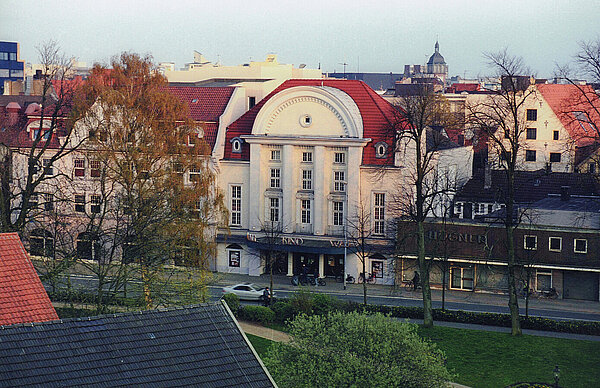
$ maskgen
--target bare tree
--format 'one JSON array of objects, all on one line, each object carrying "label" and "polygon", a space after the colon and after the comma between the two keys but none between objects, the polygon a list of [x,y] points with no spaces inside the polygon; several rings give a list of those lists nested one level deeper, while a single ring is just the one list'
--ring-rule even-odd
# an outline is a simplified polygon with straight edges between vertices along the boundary
[{"label": "bare tree", "polygon": [[530,70],[524,65],[522,58],[510,55],[506,49],[499,52],[486,54],[489,65],[497,71],[497,75],[501,80],[501,87],[473,103],[467,105],[469,123],[482,135],[487,137],[491,154],[491,158],[495,157],[496,165],[506,174],[506,184],[504,198],[505,212],[502,218],[506,235],[506,246],[508,269],[509,307],[511,315],[511,333],[518,336],[522,333],[520,323],[516,281],[516,272],[518,265],[515,253],[515,233],[521,217],[515,204],[515,174],[518,169],[524,150],[527,127],[526,106],[530,99],[534,98],[535,88],[531,86]]},{"label": "bare tree", "polygon": [[30,127],[31,131],[25,140],[21,121],[16,123],[6,131],[0,167],[0,230],[22,232],[27,223],[31,221],[37,205],[32,200],[45,193],[46,186],[64,176],[64,172],[54,173],[59,161],[82,145],[85,139],[74,139],[72,127],[86,109],[86,104],[77,102],[77,86],[68,82],[72,61],[63,55],[55,42],[50,41],[37,48],[42,66],[41,80],[42,84],[41,104],[35,110],[30,112],[30,116],[36,118],[36,122]]},{"label": "bare tree", "polygon": [[396,104],[396,121],[391,127],[397,138],[396,144],[399,149],[407,149],[405,160],[407,174],[403,177],[405,181],[399,186],[401,190],[396,196],[394,201],[398,214],[407,217],[416,224],[417,252],[417,257],[421,278],[424,314],[424,326],[429,327],[433,326],[432,305],[430,283],[430,272],[431,264],[426,255],[424,223],[426,219],[443,200],[442,194],[447,193],[449,185],[441,184],[442,178],[438,164],[439,160],[439,151],[450,142],[445,135],[444,130],[457,125],[456,116],[451,114],[447,102],[442,95],[435,93],[426,85],[415,89],[415,94],[400,97]]}]

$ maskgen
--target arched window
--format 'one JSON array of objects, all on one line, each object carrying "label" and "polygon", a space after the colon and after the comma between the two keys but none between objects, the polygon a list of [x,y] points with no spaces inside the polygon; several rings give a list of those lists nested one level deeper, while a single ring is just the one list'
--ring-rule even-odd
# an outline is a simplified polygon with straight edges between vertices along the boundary
[{"label": "arched window", "polygon": [[240,137],[236,137],[231,140],[232,146],[232,152],[237,153],[241,153],[242,149],[242,139],[238,138]]},{"label": "arched window", "polygon": [[383,142],[379,142],[375,144],[375,149],[376,157],[379,158],[385,158],[387,154],[387,150],[388,146],[387,143]]},{"label": "arched window", "polygon": [[98,237],[91,233],[87,232],[83,232],[78,235],[76,243],[77,255],[78,259],[99,260],[101,255],[101,245],[99,241]]},{"label": "arched window", "polygon": [[41,256],[52,257],[54,252],[54,240],[53,236],[49,231],[42,229],[36,229],[32,231],[29,239],[30,245],[30,254],[33,256]]}]

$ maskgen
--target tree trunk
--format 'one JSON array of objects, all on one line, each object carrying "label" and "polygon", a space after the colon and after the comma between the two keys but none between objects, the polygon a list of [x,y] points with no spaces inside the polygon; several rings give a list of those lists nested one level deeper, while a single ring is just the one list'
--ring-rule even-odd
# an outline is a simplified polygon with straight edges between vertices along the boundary
[{"label": "tree trunk", "polygon": [[362,264],[363,282],[363,302],[366,307],[367,304],[367,284],[366,265],[366,258],[363,254],[362,260]]},{"label": "tree trunk", "polygon": [[148,272],[148,269],[146,265],[142,264],[141,267],[141,271],[143,287],[144,300],[146,305],[146,309],[152,309],[153,304],[150,286],[150,276]]},{"label": "tree trunk", "polygon": [[446,280],[446,274],[448,269],[448,265],[447,258],[443,259],[445,260],[442,264],[442,301],[441,308],[444,312],[445,308],[445,300]]},{"label": "tree trunk", "polygon": [[[522,331],[520,325],[520,320],[518,303],[516,286],[515,265],[514,227],[510,226],[507,226],[506,230],[507,234],[508,265],[509,300],[508,304],[511,316],[511,334],[514,336],[521,335]],[[512,217],[512,210],[509,214],[507,210],[507,217]]]},{"label": "tree trunk", "polygon": [[423,320],[424,318],[423,327],[433,327],[432,305],[429,273],[425,256],[425,239],[424,226],[422,221],[417,221],[418,256],[419,268],[421,272],[421,281],[423,301]]}]

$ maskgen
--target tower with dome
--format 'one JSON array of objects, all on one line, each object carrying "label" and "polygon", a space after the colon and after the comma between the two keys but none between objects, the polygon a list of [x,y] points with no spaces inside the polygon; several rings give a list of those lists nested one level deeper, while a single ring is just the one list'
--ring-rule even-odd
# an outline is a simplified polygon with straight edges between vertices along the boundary
[{"label": "tower with dome", "polygon": [[427,68],[426,72],[434,77],[438,78],[445,83],[448,73],[448,66],[445,61],[443,56],[439,53],[439,43],[440,42],[436,41],[435,46],[435,51],[428,60],[427,64]]}]

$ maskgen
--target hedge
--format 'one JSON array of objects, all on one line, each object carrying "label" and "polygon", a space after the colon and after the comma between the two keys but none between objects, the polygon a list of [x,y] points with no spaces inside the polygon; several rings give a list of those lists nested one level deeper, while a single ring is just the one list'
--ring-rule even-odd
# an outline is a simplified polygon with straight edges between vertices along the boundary
[{"label": "hedge", "polygon": [[[315,314],[324,314],[330,311],[356,311],[379,312],[397,318],[423,319],[423,307],[372,305],[365,305],[354,302],[345,302],[327,295],[310,293],[302,293],[297,295],[293,295],[291,299],[281,299],[270,307],[275,314],[275,320],[283,323],[300,313]],[[521,316],[521,328],[526,329],[557,332],[600,336],[600,322],[592,321],[560,321],[546,318]],[[433,315],[434,321],[441,321],[504,327],[511,327],[510,314],[469,312],[458,310],[449,310],[433,309]]]},{"label": "hedge", "polygon": [[238,310],[238,319],[245,321],[258,322],[264,325],[272,323],[275,319],[275,312],[268,307],[260,306],[246,305]]}]

